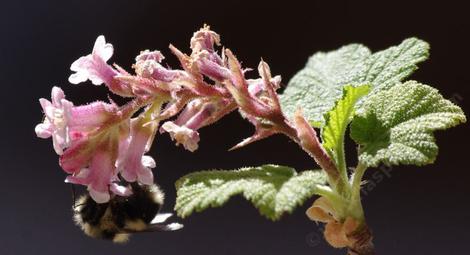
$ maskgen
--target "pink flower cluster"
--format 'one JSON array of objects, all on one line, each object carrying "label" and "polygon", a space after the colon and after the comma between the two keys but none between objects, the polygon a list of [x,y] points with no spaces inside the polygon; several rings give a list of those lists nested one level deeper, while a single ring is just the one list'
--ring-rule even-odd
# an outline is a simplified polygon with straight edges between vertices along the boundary
[{"label": "pink flower cluster", "polygon": [[[157,131],[170,133],[171,138],[191,152],[198,149],[199,136],[198,129],[213,123],[238,108],[243,116],[256,126],[256,133],[234,147],[237,148],[276,133],[284,133],[306,148],[316,141],[304,133],[314,134],[314,130],[308,125],[299,112],[293,124],[283,115],[276,92],[281,80],[280,76],[272,77],[269,66],[262,60],[258,67],[259,79],[245,79],[245,73],[251,69],[243,69],[233,53],[228,49],[222,49],[220,54],[214,47],[220,45],[220,36],[205,26],[193,35],[190,42],[191,54],[186,55],[170,44],[170,49],[180,62],[182,69],[172,69],[162,66],[164,56],[158,51],[145,50],[139,54],[133,67],[135,74],[130,74],[121,67],[107,64],[113,53],[113,46],[105,41],[103,36],[98,36],[91,54],[81,57],[72,64],[70,69],[75,72],[70,76],[69,81],[76,84],[89,80],[96,85],[105,84],[111,92],[120,96],[131,98],[130,102],[122,106],[100,101],[85,105],[77,106],[65,99],[63,91],[57,87],[52,88],[52,102],[45,99],[39,99],[45,115],[44,122],[36,126],[37,137],[46,138],[52,137],[55,151],[60,155],[60,164],[64,171],[68,173],[67,182],[87,186],[91,196],[97,203],[106,203],[114,193],[123,196],[133,192],[125,183],[138,182],[147,185],[154,183],[151,168],[156,167],[153,158],[145,154],[150,148]],[[135,116],[141,108],[145,108],[143,112]],[[175,120],[167,120],[177,115]]]}]

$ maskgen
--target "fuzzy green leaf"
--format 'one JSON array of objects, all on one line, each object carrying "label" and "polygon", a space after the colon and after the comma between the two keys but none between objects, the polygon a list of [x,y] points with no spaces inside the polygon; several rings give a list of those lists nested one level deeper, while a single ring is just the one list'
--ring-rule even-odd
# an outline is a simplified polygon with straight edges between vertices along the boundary
[{"label": "fuzzy green leaf", "polygon": [[325,184],[327,179],[326,175],[323,171],[319,170],[304,171],[298,174],[294,169],[285,166],[265,165],[259,167],[251,167],[230,171],[221,170],[213,171],[204,171],[192,173],[181,178],[176,182],[177,194],[175,209],[180,217],[186,217],[196,211],[202,211],[210,207],[219,207],[226,203],[230,197],[240,194],[253,203],[256,208],[258,208],[261,214],[272,220],[278,220],[284,212],[292,212],[295,207],[302,204],[306,200],[316,193],[318,185]]},{"label": "fuzzy green leaf", "polygon": [[343,94],[342,98],[338,100],[332,110],[331,110],[325,114],[325,125],[322,129],[321,134],[323,145],[328,153],[335,161],[337,167],[345,171],[344,142],[344,135],[348,125],[353,117],[356,103],[359,99],[368,94],[370,87],[369,85],[364,85],[356,87],[350,85],[343,87]]},{"label": "fuzzy green leaf", "polygon": [[286,89],[280,97],[282,109],[291,118],[298,107],[302,107],[304,115],[311,123],[324,123],[323,115],[332,108],[335,101],[341,98],[344,85],[354,85],[371,84],[371,94],[391,87],[398,83],[417,69],[416,64],[427,59],[429,52],[429,45],[425,42],[416,38],[410,38],[403,41],[400,45],[372,54],[368,48],[360,44],[353,44],[345,46],[335,51],[317,53],[310,57],[304,69],[300,71],[290,80]]},{"label": "fuzzy green leaf", "polygon": [[466,118],[462,110],[451,102],[443,98],[436,89],[419,83],[415,81],[410,81],[403,84],[397,85],[388,90],[379,92],[365,100],[363,107],[353,120],[351,124],[351,136],[360,146],[359,161],[370,167],[376,167],[381,163],[392,165],[404,164],[423,165],[431,163],[435,160],[438,150],[433,133],[437,130],[443,130],[457,125],[466,122]]}]

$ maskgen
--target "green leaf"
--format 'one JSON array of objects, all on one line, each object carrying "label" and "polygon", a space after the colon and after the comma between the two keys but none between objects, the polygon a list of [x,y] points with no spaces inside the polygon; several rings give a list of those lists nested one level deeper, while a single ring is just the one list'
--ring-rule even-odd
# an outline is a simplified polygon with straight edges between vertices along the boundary
[{"label": "green leaf", "polygon": [[359,44],[353,44],[345,46],[335,51],[317,53],[310,57],[304,69],[300,71],[290,80],[286,89],[280,97],[282,107],[287,116],[292,117],[297,108],[301,106],[307,119],[311,122],[324,123],[323,115],[333,107],[335,101],[341,98],[343,87],[347,85],[354,85],[371,84],[371,94],[392,87],[408,76],[417,69],[416,64],[427,59],[429,54],[429,45],[425,42],[416,38],[405,39],[401,44],[373,54],[367,47]]},{"label": "green leaf", "polygon": [[381,162],[390,165],[406,164],[421,165],[432,163],[436,158],[438,151],[433,132],[437,130],[443,130],[457,125],[466,122],[466,118],[462,110],[451,102],[443,98],[436,89],[419,83],[415,81],[410,81],[403,84],[397,85],[388,90],[382,91],[368,98],[364,103],[363,107],[353,120],[351,124],[351,136],[360,146],[359,161],[370,167],[377,167]]},{"label": "green leaf", "polygon": [[195,211],[199,212],[211,207],[219,207],[226,203],[230,197],[240,194],[253,203],[256,208],[258,208],[261,214],[272,220],[278,220],[284,212],[292,212],[295,207],[302,204],[306,200],[316,193],[319,185],[326,183],[327,176],[323,171],[319,170],[304,171],[298,174],[294,169],[285,166],[265,165],[259,167],[249,167],[238,170],[230,171],[221,170],[215,171],[204,171],[192,173],[181,178],[176,182],[177,194],[175,209],[180,217],[187,217]]},{"label": "green leaf", "polygon": [[325,114],[325,125],[322,129],[321,136],[323,145],[328,153],[334,160],[338,168],[345,174],[346,172],[346,168],[344,152],[344,135],[348,125],[353,117],[356,103],[359,99],[368,94],[370,87],[369,85],[364,85],[356,87],[348,85],[343,88],[343,96],[340,100],[336,101],[335,105],[332,110],[331,110]]}]

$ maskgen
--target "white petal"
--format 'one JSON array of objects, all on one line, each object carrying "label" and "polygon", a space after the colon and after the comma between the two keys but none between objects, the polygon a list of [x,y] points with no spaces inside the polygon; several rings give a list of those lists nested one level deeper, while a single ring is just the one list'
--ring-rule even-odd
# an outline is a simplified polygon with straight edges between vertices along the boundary
[{"label": "white petal", "polygon": [[132,190],[127,187],[119,185],[115,183],[112,183],[110,186],[110,190],[115,194],[121,196],[128,196],[132,195]]},{"label": "white petal", "polygon": [[155,168],[156,166],[155,160],[150,156],[146,155],[145,155],[143,156],[142,157],[142,161],[141,161],[143,166],[150,168]]},{"label": "white petal", "polygon": [[89,189],[89,191],[90,195],[95,202],[100,203],[104,203],[108,202],[110,198],[110,194],[107,192],[100,192],[93,189]]},{"label": "white petal", "polygon": [[80,71],[75,73],[71,75],[70,74],[68,81],[73,84],[78,84],[86,81],[88,77],[88,74],[85,72],[80,72]]},{"label": "white petal", "polygon": [[90,54],[86,56],[83,56],[73,62],[70,67],[70,70],[77,72],[84,68],[85,63],[88,63],[92,58],[91,54]]},{"label": "white petal", "polygon": [[105,44],[103,48],[100,50],[99,54],[102,59],[106,62],[107,61],[112,57],[114,50],[113,45],[108,43],[106,44]]},{"label": "white petal", "polygon": [[49,120],[50,121],[53,123],[55,118],[55,116],[54,116],[56,108],[54,106],[50,105],[51,106],[47,106],[44,110],[44,112],[46,116]]},{"label": "white petal", "polygon": [[113,54],[114,49],[112,44],[106,43],[105,38],[103,35],[100,35],[95,42],[95,44],[93,50],[93,55],[97,55],[98,56],[105,61],[105,62],[109,60]]},{"label": "white petal", "polygon": [[50,131],[51,125],[50,123],[41,123],[37,125],[36,124],[35,131],[36,135],[40,138],[49,138],[52,134],[51,129]]},{"label": "white petal", "polygon": [[99,49],[103,48],[106,43],[105,38],[103,35],[99,35],[101,36],[98,36],[94,44],[93,50],[93,54],[95,54],[98,50],[99,52]]},{"label": "white petal", "polygon": [[61,88],[54,86],[52,89],[51,96],[52,102],[54,106],[59,107],[61,105],[60,102],[61,100],[65,98],[65,96],[63,90]]},{"label": "white petal", "polygon": [[92,83],[94,85],[99,85],[103,84],[103,80],[99,77],[95,75],[89,75],[88,78]]},{"label": "white petal", "polygon": [[40,104],[43,109],[44,113],[46,111],[44,110],[48,107],[52,106],[52,103],[46,99],[42,98],[39,99]]}]

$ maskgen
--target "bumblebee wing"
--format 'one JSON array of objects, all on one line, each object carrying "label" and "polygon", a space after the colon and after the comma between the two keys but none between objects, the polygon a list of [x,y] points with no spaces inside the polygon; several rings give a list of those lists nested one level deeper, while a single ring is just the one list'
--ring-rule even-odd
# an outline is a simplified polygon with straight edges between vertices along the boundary
[{"label": "bumblebee wing", "polygon": [[179,223],[171,223],[169,224],[150,224],[148,228],[146,229],[149,231],[174,231],[183,228],[183,225]]},{"label": "bumblebee wing", "polygon": [[151,224],[163,223],[164,222],[174,214],[171,213],[160,213],[159,215],[158,213],[150,223]]},{"label": "bumblebee wing", "polygon": [[120,233],[127,234],[135,233],[154,232],[173,231],[183,228],[183,225],[179,223],[161,224],[155,223],[157,224],[149,224],[148,227],[142,230],[126,229],[126,228],[121,231],[120,232]]},{"label": "bumblebee wing", "polygon": [[172,231],[181,229],[184,225],[177,223],[163,224],[163,223],[174,214],[170,213],[158,213],[154,218],[149,225],[147,229],[149,229],[152,231]]}]

